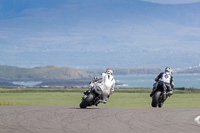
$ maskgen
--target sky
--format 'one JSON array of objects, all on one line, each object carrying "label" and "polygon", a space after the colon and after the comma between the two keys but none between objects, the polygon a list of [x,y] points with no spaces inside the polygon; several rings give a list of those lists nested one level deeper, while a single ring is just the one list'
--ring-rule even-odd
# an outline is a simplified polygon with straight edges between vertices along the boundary
[{"label": "sky", "polygon": [[[84,2],[80,0],[61,0],[57,1],[53,0],[0,0],[0,65],[9,65],[23,67],[31,67],[53,65],[72,67],[91,68],[124,67],[157,67],[162,68],[169,66],[176,68],[185,68],[198,66],[200,62],[200,13],[200,8],[199,3],[194,4],[174,5],[168,1],[170,5],[156,4],[147,2],[143,2],[135,0],[84,0]],[[168,0],[161,0],[166,2]],[[189,2],[195,2],[191,0]]]},{"label": "sky", "polygon": [[146,1],[154,3],[168,4],[182,4],[189,3],[200,2],[200,0],[143,0],[141,1]]}]

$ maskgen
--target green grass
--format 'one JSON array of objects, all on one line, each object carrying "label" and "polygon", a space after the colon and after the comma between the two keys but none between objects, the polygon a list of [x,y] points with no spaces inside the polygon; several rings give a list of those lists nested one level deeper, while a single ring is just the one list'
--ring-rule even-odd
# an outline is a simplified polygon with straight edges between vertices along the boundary
[{"label": "green grass", "polygon": [[[153,100],[149,97],[149,93],[116,93],[112,95],[107,104],[101,106],[113,106],[130,107],[151,107],[151,100]],[[192,93],[178,94],[174,93],[174,95],[173,95],[166,100],[163,106],[163,107],[172,108],[200,108],[200,103],[199,96],[200,98],[200,93]]]},{"label": "green grass", "polygon": [[[15,89],[0,89],[0,105],[28,105],[49,106],[76,106],[78,107],[81,101],[82,93],[82,92],[87,89],[80,89],[72,88],[74,89],[52,88],[29,88],[21,89],[23,88]],[[109,98],[107,104],[99,104],[100,107],[103,106],[129,107],[151,107],[151,99],[149,95],[151,91],[150,89],[116,89],[115,93]],[[185,90],[183,91],[179,90],[175,90],[173,95],[167,99],[163,107],[172,108],[200,108],[200,99],[199,101],[200,94],[199,90],[194,91],[192,90]]]},{"label": "green grass", "polygon": [[27,92],[29,93],[0,93],[0,102],[3,103],[9,103],[13,105],[29,105],[54,106],[78,106],[78,104],[81,100],[82,93],[81,95],[81,93],[65,92],[67,93],[57,92],[41,92],[31,93]]}]

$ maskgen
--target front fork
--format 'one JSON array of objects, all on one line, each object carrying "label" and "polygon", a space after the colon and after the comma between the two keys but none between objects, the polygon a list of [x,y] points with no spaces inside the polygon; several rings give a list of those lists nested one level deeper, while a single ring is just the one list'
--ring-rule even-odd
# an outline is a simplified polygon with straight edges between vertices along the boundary
[{"label": "front fork", "polygon": [[[94,99],[90,104],[90,107],[92,105],[96,105],[97,106],[100,102],[100,98],[98,94],[93,91],[95,95],[96,95]],[[83,95],[82,100],[86,98],[87,97],[89,93],[91,93],[92,90],[88,90],[83,92],[84,96]]]}]

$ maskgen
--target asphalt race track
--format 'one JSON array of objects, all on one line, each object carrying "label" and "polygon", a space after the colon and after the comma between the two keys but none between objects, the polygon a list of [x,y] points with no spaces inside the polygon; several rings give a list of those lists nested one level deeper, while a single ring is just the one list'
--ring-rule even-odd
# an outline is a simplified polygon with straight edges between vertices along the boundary
[{"label": "asphalt race track", "polygon": [[79,109],[79,107],[70,107],[48,106],[0,106],[0,133],[200,133],[200,125],[193,120],[200,115],[200,108],[161,108],[163,109],[155,108],[147,108],[125,107],[91,107],[87,109]]}]

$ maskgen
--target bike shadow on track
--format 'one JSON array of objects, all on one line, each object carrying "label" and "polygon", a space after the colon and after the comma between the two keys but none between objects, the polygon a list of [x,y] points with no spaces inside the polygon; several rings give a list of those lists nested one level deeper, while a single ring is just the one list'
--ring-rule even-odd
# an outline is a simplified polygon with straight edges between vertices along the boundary
[{"label": "bike shadow on track", "polygon": [[75,109],[86,110],[89,109],[87,110],[94,109],[102,109],[98,107],[93,107],[81,108],[77,106],[78,107],[71,107],[67,109]]}]

